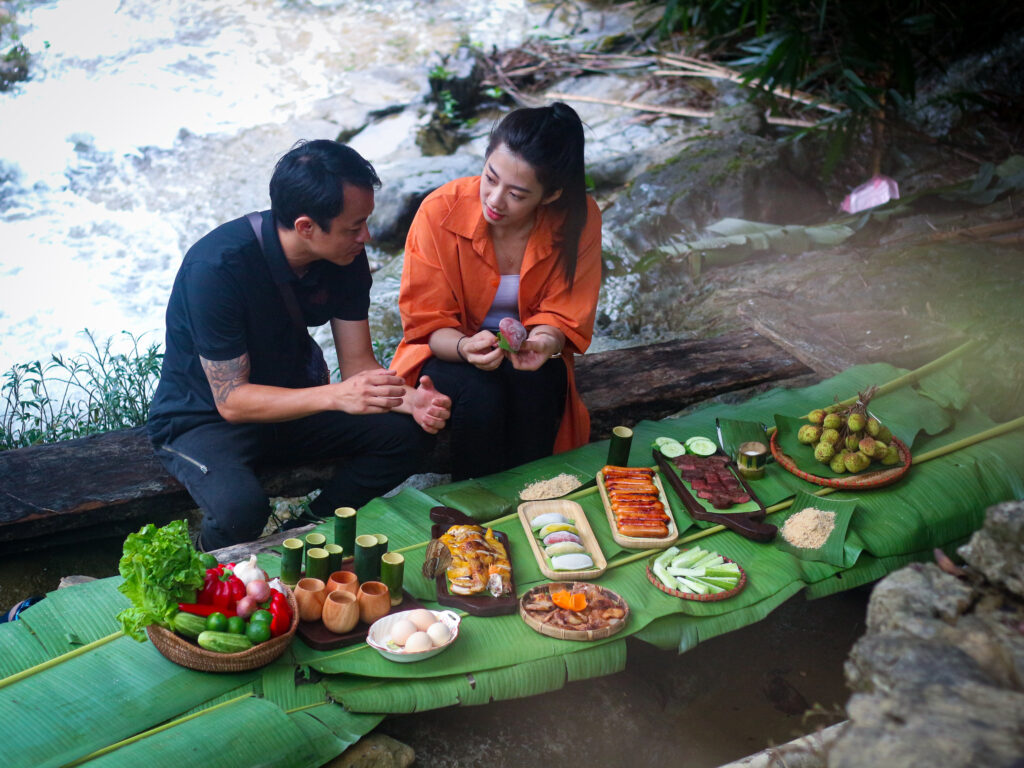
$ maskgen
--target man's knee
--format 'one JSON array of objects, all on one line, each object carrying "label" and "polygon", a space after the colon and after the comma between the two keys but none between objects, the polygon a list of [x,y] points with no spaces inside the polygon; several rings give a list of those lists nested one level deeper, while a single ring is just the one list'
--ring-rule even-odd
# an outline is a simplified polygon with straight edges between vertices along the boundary
[{"label": "man's knee", "polygon": [[201,542],[203,549],[210,550],[254,540],[262,533],[269,516],[269,498],[256,479],[252,478],[250,482],[232,482],[216,488],[211,487],[203,488],[202,499],[196,499],[203,512]]}]

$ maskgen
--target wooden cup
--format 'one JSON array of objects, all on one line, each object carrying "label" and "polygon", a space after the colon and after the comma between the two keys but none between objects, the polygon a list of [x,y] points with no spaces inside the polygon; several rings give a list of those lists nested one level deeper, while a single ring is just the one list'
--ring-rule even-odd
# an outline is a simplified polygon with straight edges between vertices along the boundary
[{"label": "wooden cup", "polygon": [[361,584],[358,593],[359,612],[360,620],[367,624],[371,624],[378,619],[388,614],[391,608],[389,589],[384,583],[377,581],[370,581]]},{"label": "wooden cup", "polygon": [[299,580],[293,591],[299,609],[300,619],[307,621],[316,621],[322,617],[323,607],[326,597],[326,583],[319,579],[307,577]]},{"label": "wooden cup", "polygon": [[322,620],[326,628],[332,632],[340,634],[350,631],[355,627],[360,618],[360,608],[357,596],[351,592],[340,590],[336,590],[328,593],[322,609]]},{"label": "wooden cup", "polygon": [[353,571],[339,570],[331,573],[327,583],[327,588],[328,592],[339,591],[344,591],[349,592],[353,595],[357,595],[359,583],[356,575]]}]

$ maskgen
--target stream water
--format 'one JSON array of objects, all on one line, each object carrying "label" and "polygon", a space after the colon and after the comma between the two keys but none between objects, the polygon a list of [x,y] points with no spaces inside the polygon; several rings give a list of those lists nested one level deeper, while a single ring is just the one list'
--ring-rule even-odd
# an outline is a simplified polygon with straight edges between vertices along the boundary
[{"label": "stream water", "polygon": [[[274,160],[297,139],[328,137],[361,125],[370,110],[411,102],[424,93],[431,54],[450,52],[462,37],[486,46],[513,47],[545,20],[551,8],[521,0],[172,0],[156,3],[139,0],[57,0],[19,4],[16,18],[24,45],[32,52],[31,79],[0,95],[0,370],[57,353],[74,355],[89,348],[81,331],[87,327],[101,340],[128,331],[162,344],[165,301],[180,259],[189,245],[215,225],[268,204],[266,186]],[[375,163],[393,155],[416,128],[410,116],[368,136],[356,136],[352,144]]]}]

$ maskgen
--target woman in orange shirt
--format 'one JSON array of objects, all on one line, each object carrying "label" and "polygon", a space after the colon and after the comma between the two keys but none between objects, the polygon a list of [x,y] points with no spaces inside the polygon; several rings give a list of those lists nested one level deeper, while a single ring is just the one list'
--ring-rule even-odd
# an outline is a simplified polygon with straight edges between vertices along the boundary
[{"label": "woman in orange shirt", "polygon": [[[451,460],[453,480],[481,476],[584,444],[589,440],[589,416],[574,387],[573,354],[583,353],[590,344],[601,278],[601,216],[585,189],[583,125],[575,111],[563,103],[511,112],[491,133],[481,176],[457,179],[432,192],[420,206],[408,234],[399,303],[405,335],[390,366],[410,382],[429,374],[438,390],[451,397]],[[496,335],[501,318],[514,316],[529,332],[518,353],[501,350]]]}]

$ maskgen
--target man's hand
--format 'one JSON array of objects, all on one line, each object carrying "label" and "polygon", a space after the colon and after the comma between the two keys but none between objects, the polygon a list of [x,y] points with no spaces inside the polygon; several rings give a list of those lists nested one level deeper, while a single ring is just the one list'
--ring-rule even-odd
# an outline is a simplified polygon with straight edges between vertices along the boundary
[{"label": "man's hand", "polygon": [[391,371],[378,368],[371,370],[363,370],[348,377],[340,383],[326,385],[328,401],[328,409],[354,414],[363,414],[384,413],[396,408],[402,404],[405,392],[404,381]]},{"label": "man's hand", "polygon": [[450,415],[451,401],[449,397],[436,390],[429,376],[421,376],[418,387],[409,391],[407,398],[411,414],[422,429],[430,434],[435,434],[443,429]]}]

